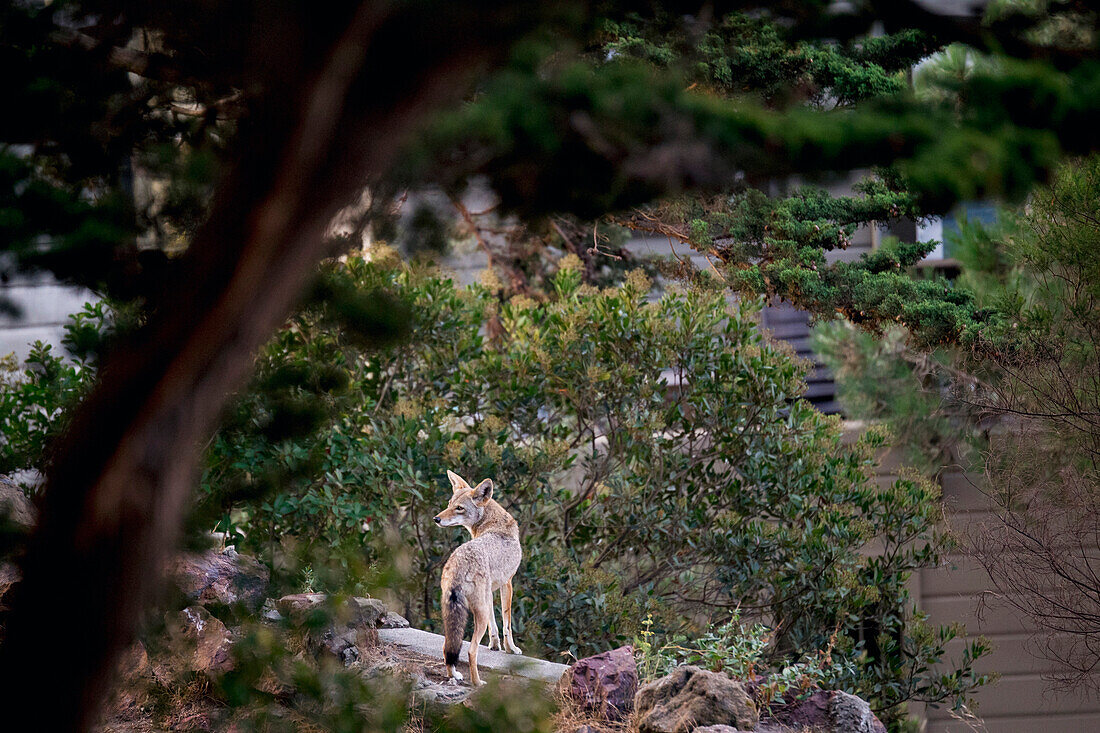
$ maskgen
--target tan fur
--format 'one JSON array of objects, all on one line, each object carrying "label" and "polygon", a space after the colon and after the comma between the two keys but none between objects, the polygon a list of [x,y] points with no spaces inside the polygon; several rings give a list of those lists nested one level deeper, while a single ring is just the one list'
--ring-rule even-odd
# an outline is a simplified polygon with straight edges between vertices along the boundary
[{"label": "tan fur", "polygon": [[[475,686],[481,684],[476,662],[478,647],[487,629],[490,633],[490,648],[502,648],[519,655],[521,651],[514,643],[511,626],[512,578],[518,568],[522,555],[519,540],[518,526],[514,518],[492,498],[493,482],[487,478],[473,488],[458,475],[448,471],[453,493],[446,509],[436,515],[435,521],[442,526],[465,526],[473,538],[457,548],[444,565],[441,584],[444,631],[444,654],[449,678],[460,681],[461,677],[455,668],[469,611],[473,614],[474,630],[470,645],[469,658],[471,681]],[[504,646],[497,631],[492,594],[499,589],[501,593],[502,620],[504,633]]]}]

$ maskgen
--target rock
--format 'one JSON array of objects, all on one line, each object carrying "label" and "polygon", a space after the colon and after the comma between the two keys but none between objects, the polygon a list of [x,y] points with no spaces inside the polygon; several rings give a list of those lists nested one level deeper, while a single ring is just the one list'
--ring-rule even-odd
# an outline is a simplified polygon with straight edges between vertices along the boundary
[{"label": "rock", "polygon": [[273,599],[266,599],[261,610],[261,619],[271,622],[278,622],[283,620],[283,615],[277,610],[275,602]]},{"label": "rock", "polygon": [[695,728],[691,733],[742,733],[738,729],[724,724],[720,724],[718,725],[711,725]]},{"label": "rock", "polygon": [[787,726],[799,730],[807,728],[814,730],[831,730],[832,722],[829,710],[832,692],[819,690],[814,692],[804,699],[800,700],[794,700],[782,706],[776,706],[772,708],[770,717]]},{"label": "rock", "polygon": [[32,501],[26,496],[20,486],[6,476],[0,476],[0,516],[7,515],[10,521],[16,525],[25,528],[30,528],[36,523],[36,511]]},{"label": "rock", "polygon": [[804,699],[772,708],[768,723],[776,723],[784,730],[808,730],[832,733],[886,733],[885,727],[876,717],[867,702],[856,696],[840,691],[827,691],[817,690]]},{"label": "rock", "polygon": [[[326,653],[339,659],[346,667],[359,661],[363,650],[377,646],[379,642],[377,627],[387,612],[384,604],[376,599],[353,597],[335,609],[327,607],[328,595],[321,593],[306,593],[284,596],[275,603],[275,612],[290,619],[294,625],[307,628],[307,645],[317,653]],[[332,614],[330,622],[317,627],[317,620],[310,618],[314,612],[327,612]]]},{"label": "rock", "polygon": [[886,733],[886,729],[883,723],[875,716],[868,703],[861,698],[842,691],[836,691],[831,694],[829,709],[834,733]]},{"label": "rock", "polygon": [[601,733],[597,729],[589,725],[582,725],[573,731],[573,733]]},{"label": "rock", "polygon": [[[333,608],[325,606],[329,596],[323,593],[304,593],[284,596],[273,605],[276,611],[299,625],[307,621],[312,611],[324,609],[333,614],[334,623],[351,628],[403,628],[408,626],[408,622],[401,616],[391,613],[379,599],[360,597],[352,597],[339,607]],[[388,618],[391,625],[385,625]]]},{"label": "rock", "polygon": [[178,677],[190,672],[195,672],[215,676],[232,668],[231,652],[233,640],[226,626],[202,606],[190,606],[175,614],[169,613],[165,618],[168,635],[170,656],[165,663],[166,669],[153,670],[163,684],[172,681],[163,679],[165,670],[173,677]]},{"label": "rock", "polygon": [[378,599],[359,597],[353,597],[347,602],[347,607],[351,612],[351,617],[345,622],[350,625],[377,628],[388,611],[385,605]]},{"label": "rock", "polygon": [[275,607],[281,615],[290,619],[296,623],[302,623],[313,610],[323,608],[323,604],[327,599],[327,595],[323,593],[302,593],[283,596],[275,602]]},{"label": "rock", "polygon": [[[120,657],[117,668],[117,681],[110,696],[109,711],[108,716],[124,714],[128,717],[141,714],[140,708],[149,703],[148,697],[149,685],[152,678],[152,668],[149,656],[144,645],[138,640]],[[111,725],[104,729],[117,730],[117,726]]]},{"label": "rock", "polygon": [[204,605],[217,604],[231,607],[243,604],[251,613],[257,611],[263,602],[270,578],[269,570],[256,560],[248,556],[239,554],[232,547],[223,551],[211,550],[200,553],[180,555],[176,560],[172,572],[176,586],[191,600]]},{"label": "rock", "polygon": [[617,721],[626,718],[634,709],[634,699],[638,686],[637,670],[632,646],[626,646],[579,660],[563,676],[562,681],[565,692],[584,709],[608,720]]},{"label": "rock", "polygon": [[123,655],[119,660],[118,671],[119,678],[127,682],[146,676],[150,671],[150,661],[148,653],[143,643],[137,640]]},{"label": "rock", "polygon": [[752,730],[758,721],[758,715],[753,701],[743,683],[732,680],[725,675],[706,671],[694,666],[682,666],[668,675],[644,686],[638,691],[635,700],[639,733],[691,733],[695,728],[718,724],[730,725],[742,730]]},{"label": "rock", "polygon": [[428,676],[426,668],[413,666],[397,657],[383,653],[368,660],[362,670],[363,676],[370,680],[374,689],[409,690],[413,696],[413,706],[425,714],[429,712],[441,714],[450,706],[464,701],[470,697],[473,691],[469,686],[451,684],[439,675],[434,675],[435,679]]},{"label": "rock", "polygon": [[[320,637],[314,641],[314,646],[319,646],[325,651],[340,660],[347,667],[360,660],[359,640],[356,631],[348,629],[341,630],[331,626],[321,632]],[[369,646],[369,643],[364,643],[364,646]]]},{"label": "rock", "polygon": [[378,623],[378,628],[390,629],[407,628],[411,625],[408,620],[402,616],[392,611],[387,610]]},{"label": "rock", "polygon": [[14,563],[8,562],[0,563],[0,610],[6,610],[9,606],[10,596],[16,585],[20,582],[21,578],[20,572],[18,568]]}]

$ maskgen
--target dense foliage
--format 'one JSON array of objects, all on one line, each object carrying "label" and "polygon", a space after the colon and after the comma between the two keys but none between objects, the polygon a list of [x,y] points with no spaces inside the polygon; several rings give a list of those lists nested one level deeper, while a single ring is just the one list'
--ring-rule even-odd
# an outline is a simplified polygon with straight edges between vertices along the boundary
[{"label": "dense foliage", "polygon": [[104,302],[86,304],[81,312],[70,315],[62,341],[64,353],[59,353],[49,344],[36,341],[22,365],[13,355],[8,355],[0,363],[0,472],[7,475],[19,471],[43,469],[48,458],[48,445],[65,426],[68,414],[92,383],[96,367],[96,355],[122,318]]}]

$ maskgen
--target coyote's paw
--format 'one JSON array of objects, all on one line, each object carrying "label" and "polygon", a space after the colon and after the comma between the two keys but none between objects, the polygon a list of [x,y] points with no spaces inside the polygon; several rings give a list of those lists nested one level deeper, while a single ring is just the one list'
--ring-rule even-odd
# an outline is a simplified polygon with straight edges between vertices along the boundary
[{"label": "coyote's paw", "polygon": [[522,655],[522,650],[516,645],[512,639],[506,637],[505,642],[507,646],[507,651],[513,654]]},{"label": "coyote's paw", "polygon": [[499,637],[490,637],[488,647],[489,650],[502,650],[503,648]]},{"label": "coyote's paw", "polygon": [[447,681],[448,684],[457,684],[463,680],[463,675],[457,670],[451,670],[449,677]]}]

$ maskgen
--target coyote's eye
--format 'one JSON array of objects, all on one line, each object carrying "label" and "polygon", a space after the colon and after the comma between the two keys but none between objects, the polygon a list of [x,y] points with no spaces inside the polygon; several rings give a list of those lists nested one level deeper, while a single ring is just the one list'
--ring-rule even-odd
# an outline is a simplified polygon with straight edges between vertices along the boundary
[{"label": "coyote's eye", "polygon": [[455,507],[455,512],[460,514],[465,513],[465,509],[462,507]]}]

